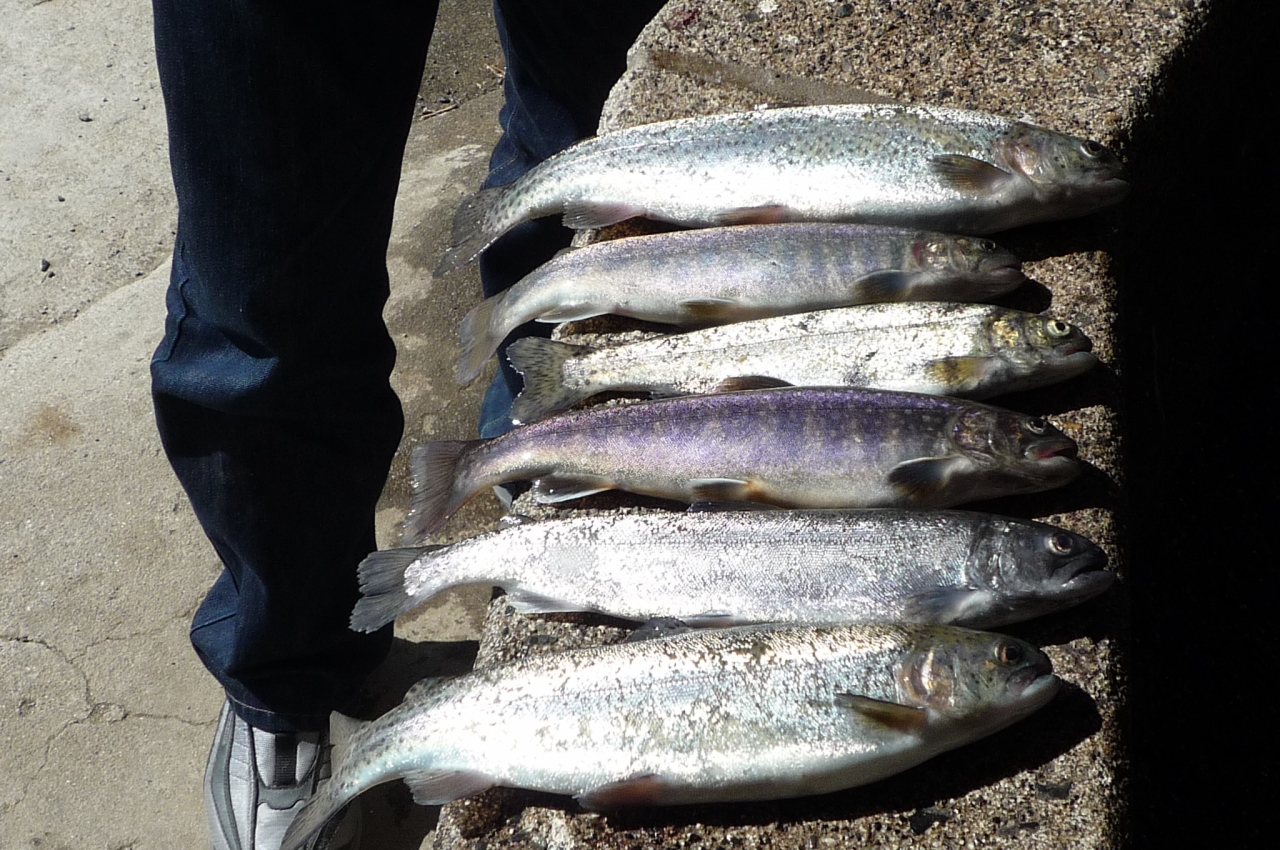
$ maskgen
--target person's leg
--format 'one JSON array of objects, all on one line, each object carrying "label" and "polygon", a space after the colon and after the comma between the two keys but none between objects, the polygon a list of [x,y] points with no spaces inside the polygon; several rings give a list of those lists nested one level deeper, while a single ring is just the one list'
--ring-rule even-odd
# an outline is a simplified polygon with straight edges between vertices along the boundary
[{"label": "person's leg", "polygon": [[[662,7],[666,0],[643,0],[622,4],[601,3],[596,0],[548,3],[537,0],[495,0],[495,19],[506,61],[504,104],[499,115],[503,133],[493,152],[484,188],[507,184],[576,141],[594,135],[606,97],[625,69],[626,53],[642,29]],[[572,234],[554,218],[523,223],[506,234],[480,256],[479,265],[485,298],[507,288],[568,245]],[[509,408],[522,383],[504,356],[508,344],[523,335],[549,335],[551,325],[532,323],[516,331],[498,350],[499,370],[488,389],[481,411],[479,431],[482,437],[493,437],[510,429]]]},{"label": "person's leg", "polygon": [[179,215],[165,334],[152,362],[154,404],[162,444],[225,568],[193,619],[192,641],[200,657],[227,692],[230,708],[220,723],[206,783],[215,847],[272,847],[316,779],[329,712],[342,707],[390,647],[391,629],[367,636],[348,629],[359,561],[375,547],[372,516],[403,427],[400,406],[387,381],[396,353],[380,316],[389,291],[385,258],[401,161],[437,4],[428,0],[356,3],[154,0],[156,48],[169,125],[170,149]]}]

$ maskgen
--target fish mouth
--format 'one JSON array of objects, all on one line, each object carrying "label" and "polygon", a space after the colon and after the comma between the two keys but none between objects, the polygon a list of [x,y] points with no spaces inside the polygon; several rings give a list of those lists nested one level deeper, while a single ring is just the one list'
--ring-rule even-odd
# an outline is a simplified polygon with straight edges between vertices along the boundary
[{"label": "fish mouth", "polygon": [[1055,347],[1055,352],[1060,356],[1065,358],[1082,353],[1091,353],[1093,346],[1092,340],[1082,335],[1077,339],[1072,339],[1061,343]]},{"label": "fish mouth", "polygon": [[1075,442],[1065,437],[1041,440],[1033,444],[1026,449],[1025,456],[1029,459],[1035,461],[1043,461],[1057,458],[1076,459],[1077,455],[1077,446]]},{"label": "fish mouth", "polygon": [[1014,718],[1020,718],[1035,712],[1051,701],[1058,691],[1060,680],[1050,669],[1038,672],[1015,696],[1016,704],[1012,709]]},{"label": "fish mouth", "polygon": [[1115,574],[1102,568],[1107,560],[1105,554],[1099,551],[1088,553],[1072,559],[1054,571],[1053,577],[1060,582],[1059,592],[1079,601],[1100,594],[1109,588],[1115,582]]}]

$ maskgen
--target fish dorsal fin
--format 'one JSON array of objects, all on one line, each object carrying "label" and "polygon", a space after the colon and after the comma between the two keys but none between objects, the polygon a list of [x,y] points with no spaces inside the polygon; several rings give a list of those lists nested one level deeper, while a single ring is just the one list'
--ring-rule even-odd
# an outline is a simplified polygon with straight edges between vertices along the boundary
[{"label": "fish dorsal fin", "polygon": [[558,503],[614,489],[614,482],[602,477],[586,475],[550,474],[534,481],[531,490],[536,502],[544,504]]},{"label": "fish dorsal fin", "polygon": [[727,298],[710,298],[688,299],[679,301],[677,306],[687,317],[688,321],[700,323],[717,323],[731,321],[739,317],[742,307],[737,301]]},{"label": "fish dorsal fin", "polygon": [[440,805],[484,791],[495,784],[494,778],[478,772],[454,770],[415,770],[406,772],[403,777],[413,796],[415,803],[422,805]]},{"label": "fish dorsal fin", "polygon": [[717,225],[728,226],[751,224],[785,223],[794,220],[794,216],[790,208],[782,204],[767,204],[757,206],[732,209],[720,212],[711,217]]},{"label": "fish dorsal fin", "polygon": [[670,617],[655,617],[642,624],[623,641],[629,643],[641,642],[652,639],[668,637],[693,631],[693,627],[678,618]]},{"label": "fish dorsal fin", "polygon": [[764,376],[739,376],[727,378],[717,383],[713,389],[714,392],[731,392],[758,389],[780,388],[794,386],[790,383],[780,379]]},{"label": "fish dorsal fin", "polygon": [[575,797],[582,807],[590,811],[596,811],[643,806],[660,805],[669,799],[674,788],[670,782],[655,774],[646,773],[596,787]]},{"label": "fish dorsal fin", "polygon": [[879,725],[906,733],[914,733],[920,731],[927,722],[927,713],[923,708],[913,707],[861,695],[846,693],[835,694],[836,707],[852,710],[860,716]]},{"label": "fish dorsal fin", "polygon": [[989,163],[969,156],[957,154],[944,154],[931,157],[929,161],[931,170],[953,189],[984,194],[995,193],[1009,180],[1014,179],[1012,174]]}]

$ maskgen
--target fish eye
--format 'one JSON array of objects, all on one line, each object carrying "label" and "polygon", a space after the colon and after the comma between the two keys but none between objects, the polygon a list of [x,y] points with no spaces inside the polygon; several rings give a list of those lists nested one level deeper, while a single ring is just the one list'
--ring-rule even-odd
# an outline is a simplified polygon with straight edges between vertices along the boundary
[{"label": "fish eye", "polygon": [[1009,642],[1002,642],[996,646],[996,656],[999,662],[1004,665],[1013,665],[1022,661],[1024,657],[1023,649],[1017,644]]},{"label": "fish eye", "polygon": [[1028,430],[1037,435],[1042,435],[1046,433],[1048,429],[1048,424],[1045,419],[1038,417],[1035,417],[1026,419],[1026,426]]},{"label": "fish eye", "polygon": [[1050,320],[1046,323],[1046,329],[1051,336],[1060,338],[1064,338],[1070,335],[1071,329],[1070,325],[1063,321],[1054,319]]},{"label": "fish eye", "polygon": [[1098,142],[1091,140],[1084,140],[1081,145],[1082,152],[1087,156],[1095,158],[1102,156],[1106,152],[1106,148]]},{"label": "fish eye", "polygon": [[992,253],[996,251],[997,247],[996,243],[988,239],[980,239],[977,244],[982,251],[988,253]]},{"label": "fish eye", "polygon": [[1070,536],[1064,533],[1055,533],[1049,539],[1049,548],[1054,554],[1061,555],[1066,555],[1070,554],[1073,548],[1073,542]]}]

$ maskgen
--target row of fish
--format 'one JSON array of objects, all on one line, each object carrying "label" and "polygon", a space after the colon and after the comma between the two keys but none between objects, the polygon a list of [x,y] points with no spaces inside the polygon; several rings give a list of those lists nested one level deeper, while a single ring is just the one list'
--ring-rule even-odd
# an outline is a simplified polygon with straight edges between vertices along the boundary
[{"label": "row of fish", "polygon": [[[740,226],[621,240],[566,253],[467,315],[459,381],[471,381],[510,330],[528,320],[559,322],[612,313],[685,327],[747,322],[600,352],[529,339],[511,347],[530,388],[513,411],[524,426],[493,440],[431,442],[416,450],[407,542],[421,542],[475,494],[498,484],[532,480],[535,500],[552,503],[613,489],[693,502],[747,502],[789,509],[569,517],[520,523],[460,543],[373,553],[362,565],[353,629],[374,630],[449,586],[499,584],[520,612],[594,611],[637,621],[661,615],[715,628],[522,659],[416,687],[396,710],[354,730],[334,758],[334,777],[300,813],[283,845],[294,850],[366,787],[403,777],[421,804],[440,804],[499,784],[573,795],[586,809],[799,796],[868,783],[1011,724],[1050,701],[1057,686],[1047,656],[1023,641],[945,624],[989,627],[1057,610],[1104,591],[1111,581],[1096,545],[1043,523],[941,509],[988,497],[1060,487],[1080,473],[1074,442],[1043,419],[931,392],[981,397],[1075,375],[1095,362],[1084,334],[1059,319],[954,303],[853,307],[871,302],[983,301],[1022,283],[1016,259],[989,241],[924,232],[939,229],[972,235],[1087,212],[1119,200],[1128,189],[1115,156],[1095,143],[979,113],[929,107],[847,106],[774,110],[667,122],[601,136],[568,149],[509,186],[483,191],[460,211],[442,269],[463,265],[520,220],[560,213],[570,227],[590,228],[641,215],[689,226]],[[547,415],[609,388],[674,395],[744,388]],[[850,327],[866,340],[851,354],[844,352]]]}]

